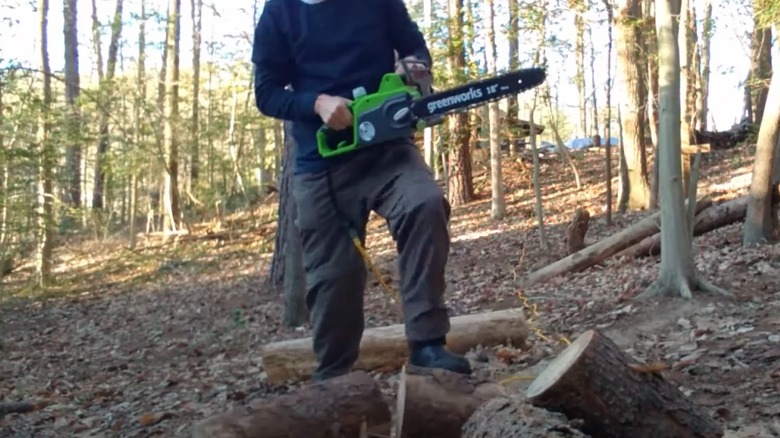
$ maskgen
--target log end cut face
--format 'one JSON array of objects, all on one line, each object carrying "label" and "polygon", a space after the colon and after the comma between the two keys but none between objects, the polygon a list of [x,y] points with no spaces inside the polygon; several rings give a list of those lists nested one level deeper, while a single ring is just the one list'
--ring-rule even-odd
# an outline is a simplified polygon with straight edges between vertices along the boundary
[{"label": "log end cut face", "polygon": [[537,377],[530,385],[527,390],[526,394],[528,398],[533,398],[541,395],[561,379],[572,366],[580,358],[581,354],[588,345],[595,332],[591,330],[586,332],[581,335],[552,361]]}]

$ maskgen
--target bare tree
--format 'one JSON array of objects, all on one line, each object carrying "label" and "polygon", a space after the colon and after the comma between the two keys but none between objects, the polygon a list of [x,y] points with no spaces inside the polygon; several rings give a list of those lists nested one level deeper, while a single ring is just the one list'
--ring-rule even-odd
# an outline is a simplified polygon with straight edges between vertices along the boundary
[{"label": "bare tree", "polygon": [[76,207],[80,207],[82,202],[81,195],[81,143],[74,138],[79,131],[80,113],[77,103],[80,93],[79,54],[78,49],[78,35],[77,0],[64,0],[63,3],[65,71],[65,102],[69,109],[69,122],[66,135],[70,140],[67,147],[66,160],[66,171],[68,176],[67,191],[64,201]]},{"label": "bare tree", "polygon": [[626,209],[639,210],[648,208],[650,195],[646,155],[644,114],[647,100],[647,93],[645,75],[646,71],[642,64],[642,51],[643,39],[641,23],[642,9],[640,0],[620,0],[617,5],[616,32],[618,75],[622,88],[624,99],[621,99],[621,127],[623,134],[621,156],[624,160],[624,172],[627,178],[623,178],[623,183],[626,185],[619,208],[622,212]]},{"label": "bare tree", "polygon": [[746,216],[743,228],[743,245],[767,243],[775,240],[775,221],[773,216],[772,203],[774,185],[773,167],[777,159],[778,137],[780,130],[780,72],[774,71],[772,77],[766,102],[765,111],[762,118],[755,155],[750,194]]},{"label": "bare tree", "polygon": [[92,0],[93,35],[101,90],[105,98],[101,100],[100,108],[99,137],[98,149],[95,161],[94,184],[92,202],[92,207],[96,209],[104,209],[105,161],[109,146],[109,120],[111,112],[112,102],[113,81],[115,74],[119,47],[119,43],[122,27],[123,0],[116,0],[115,9],[112,22],[108,58],[104,74],[96,1]]},{"label": "bare tree", "polygon": [[174,231],[178,228],[180,217],[178,182],[178,151],[179,141],[175,131],[178,125],[179,111],[179,98],[178,94],[179,86],[179,63],[180,15],[181,0],[169,0],[168,7],[166,42],[167,51],[164,100],[163,143],[165,155],[164,196],[164,231]]},{"label": "bare tree", "polygon": [[[502,173],[501,152],[499,136],[500,134],[499,117],[500,118],[498,102],[491,102],[488,107],[489,130],[490,142],[491,182],[492,193],[491,212],[493,219],[503,219],[506,213],[506,209]],[[487,18],[486,28],[487,38],[486,53],[488,68],[491,74],[496,74],[497,70],[497,52],[495,30],[495,8],[493,0],[486,0],[484,4]]]},{"label": "bare tree", "polygon": [[[661,212],[661,264],[658,278],[643,292],[636,298],[645,299],[661,295],[679,295],[685,298],[692,298],[692,291],[697,289],[730,297],[730,293],[715,286],[698,274],[693,262],[692,245],[692,225],[685,207],[682,183],[680,122],[681,119],[680,53],[676,36],[679,27],[674,18],[680,12],[680,0],[656,0],[656,28],[658,45],[660,101],[659,146],[659,180]],[[695,184],[692,184],[688,207],[693,210],[695,203]]]},{"label": "bare tree", "polygon": [[192,53],[193,83],[191,126],[191,134],[192,148],[190,160],[190,178],[193,185],[198,181],[200,166],[200,121],[199,117],[200,113],[199,100],[201,65],[200,67],[202,19],[202,0],[191,0],[192,39],[193,49]]},{"label": "bare tree", "polygon": [[43,84],[42,106],[40,110],[40,120],[38,128],[37,142],[40,147],[37,181],[37,231],[38,235],[36,249],[35,280],[40,288],[49,285],[52,266],[52,260],[54,229],[52,222],[53,218],[53,180],[54,147],[51,137],[51,115],[52,95],[51,72],[48,50],[48,22],[49,0],[39,0],[38,7],[39,16],[41,79]]}]

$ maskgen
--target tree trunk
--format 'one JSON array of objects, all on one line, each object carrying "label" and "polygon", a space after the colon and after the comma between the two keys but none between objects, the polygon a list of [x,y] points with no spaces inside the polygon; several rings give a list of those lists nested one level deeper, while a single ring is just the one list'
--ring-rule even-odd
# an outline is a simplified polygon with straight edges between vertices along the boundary
[{"label": "tree trunk", "polygon": [[295,141],[292,135],[292,122],[285,122],[286,158],[285,168],[287,175],[285,196],[283,200],[280,193],[280,208],[283,201],[285,204],[286,214],[279,216],[280,224],[285,224],[284,229],[286,233],[285,240],[279,245],[283,247],[282,254],[284,254],[283,279],[284,310],[283,323],[289,327],[296,327],[305,324],[308,320],[308,311],[305,301],[306,290],[305,269],[303,263],[303,252],[300,232],[296,224],[297,214],[297,205],[292,195],[294,181],[293,177],[295,165],[295,152],[297,148]]},{"label": "tree trunk", "polygon": [[461,428],[479,406],[491,399],[505,394],[505,388],[499,384],[440,369],[421,368],[408,365],[401,372],[398,390],[395,416],[396,436],[403,438],[427,438],[431,437],[452,438],[461,438]]},{"label": "tree trunk", "polygon": [[[433,40],[433,0],[422,0],[423,6],[423,10],[424,32],[426,41],[430,44]],[[435,167],[435,153],[433,141],[433,127],[426,127],[423,134],[424,140],[424,158],[429,167]]]},{"label": "tree trunk", "polygon": [[[447,336],[447,345],[453,352],[464,354],[478,345],[489,347],[511,342],[517,346],[523,343],[527,335],[527,330],[522,309],[511,309],[500,311],[458,316],[451,318],[451,329]],[[404,325],[398,324],[367,329],[362,338],[359,357],[355,368],[365,370],[382,370],[387,372],[399,369],[407,361],[408,347]],[[264,365],[269,382],[278,383],[293,379],[305,379],[309,377],[316,366],[317,362],[311,347],[312,339],[308,337],[275,342],[265,345],[262,350]]]},{"label": "tree trunk", "polygon": [[[147,18],[145,4],[145,0],[141,0],[141,13],[139,26],[138,43],[138,67],[136,84],[140,95],[136,100],[134,106],[134,126],[135,150],[134,157],[137,157],[140,152],[141,145],[144,138],[142,128],[144,124],[141,114],[141,106],[145,103],[146,99],[145,61],[146,57],[146,35],[145,31]],[[133,249],[136,245],[136,221],[138,189],[138,176],[140,172],[135,166],[131,169],[130,196],[130,248]]]},{"label": "tree trunk", "polygon": [[701,44],[700,49],[701,56],[700,89],[697,106],[698,114],[698,129],[703,132],[707,130],[709,113],[708,108],[710,73],[711,44],[713,19],[712,14],[713,9],[711,0],[705,0],[704,7],[704,15],[702,23],[702,35],[700,39]]},{"label": "tree trunk", "polygon": [[[596,95],[596,83],[595,66],[596,62],[595,51],[595,46],[592,35],[592,30],[589,26],[588,30],[590,43],[590,58],[591,80],[591,84],[593,92],[592,101],[593,99],[592,112],[592,127],[591,138],[600,138],[598,107]],[[600,146],[594,143],[594,147],[598,148]]]},{"label": "tree trunk", "polygon": [[582,250],[586,247],[585,243],[585,236],[589,227],[590,214],[585,208],[578,208],[575,212],[573,218],[566,228],[566,235],[567,253],[570,255]]},{"label": "tree trunk", "polygon": [[[680,57],[677,36],[678,25],[673,17],[680,14],[680,0],[658,0],[656,12],[656,29],[658,44],[660,103],[659,146],[659,186],[661,210],[661,240],[664,250],[661,255],[660,277],[636,298],[643,299],[663,294],[678,294],[685,298],[692,298],[692,289],[697,288],[722,295],[731,294],[713,285],[698,275],[693,264],[692,245],[692,234],[688,224],[682,185],[681,140],[680,128],[681,118]],[[690,187],[695,197],[696,184]]]},{"label": "tree trunk", "polygon": [[575,46],[575,51],[577,70],[575,81],[578,92],[579,100],[579,128],[577,134],[582,138],[588,137],[586,98],[585,75],[585,49],[584,38],[585,20],[584,15],[587,8],[584,0],[573,0],[570,3],[574,12],[574,23],[576,35]]},{"label": "tree trunk", "polygon": [[645,15],[646,25],[644,26],[645,48],[645,57],[647,68],[647,118],[652,146],[652,161],[650,173],[650,179],[649,208],[654,209],[658,209],[658,96],[659,92],[658,83],[657,40],[655,29],[654,5],[654,1],[644,2],[645,8]]},{"label": "tree trunk", "polygon": [[[101,99],[99,126],[99,140],[95,162],[92,207],[99,210],[104,208],[105,198],[105,183],[106,175],[105,162],[110,143],[109,132],[109,119],[111,115],[113,98],[113,81],[115,74],[119,48],[119,42],[122,28],[123,0],[116,0],[115,11],[113,18],[111,36],[105,75],[100,74],[100,87],[105,99]],[[93,0],[93,26],[98,26],[95,0]],[[100,51],[99,33],[95,32],[95,50]],[[102,55],[97,58],[100,64],[98,69],[102,72]]]},{"label": "tree trunk", "polygon": [[[508,61],[510,70],[515,70],[519,68],[519,3],[515,0],[508,0],[508,24],[506,36],[508,43]],[[507,108],[505,124],[506,137],[509,147],[509,156],[515,156],[515,146],[520,136],[519,105],[518,95],[512,95],[507,98]]]},{"label": "tree trunk", "polygon": [[543,371],[530,385],[526,394],[530,402],[535,406],[563,414],[570,418],[582,421],[581,431],[592,436],[608,438],[652,438],[665,437],[686,438],[718,438],[723,436],[722,428],[705,412],[686,397],[675,384],[666,380],[645,364],[638,363],[599,331],[589,330],[582,334]]},{"label": "tree trunk", "polygon": [[164,231],[175,231],[179,229],[180,215],[178,179],[178,157],[179,137],[176,132],[179,125],[179,64],[180,12],[181,0],[169,0],[168,10],[166,40],[167,54],[165,83],[163,145],[165,162],[164,183],[164,204],[163,227]]},{"label": "tree trunk", "polygon": [[81,144],[77,138],[81,119],[80,112],[77,102],[80,94],[80,78],[79,69],[77,0],[64,0],[63,5],[65,61],[65,102],[69,109],[67,130],[65,135],[69,140],[66,155],[66,170],[68,177],[64,202],[77,208],[81,206]]},{"label": "tree trunk", "polygon": [[766,103],[766,110],[763,115],[760,127],[756,148],[750,193],[745,222],[743,229],[743,245],[749,245],[773,242],[775,238],[773,211],[772,207],[773,175],[773,167],[776,159],[778,139],[780,131],[780,72],[773,72]]},{"label": "tree trunk", "polygon": [[48,22],[49,0],[39,0],[38,6],[39,18],[41,77],[43,85],[42,107],[40,113],[37,140],[39,147],[39,160],[37,180],[37,235],[35,274],[35,279],[38,286],[43,288],[49,285],[53,262],[52,258],[53,248],[54,229],[52,224],[53,216],[53,181],[54,145],[50,136],[51,132],[52,100],[51,70],[49,61],[48,46]]},{"label": "tree trunk", "polygon": [[642,51],[643,39],[642,28],[638,21],[642,19],[642,5],[640,0],[621,0],[618,4],[616,34],[619,82],[623,85],[623,96],[619,109],[622,119],[623,143],[627,180],[627,207],[632,210],[642,210],[648,208],[650,195],[645,142],[644,115],[647,101],[646,72],[642,62]]},{"label": "tree trunk", "polygon": [[[452,140],[448,173],[449,179],[448,190],[449,202],[453,207],[465,204],[473,200],[474,194],[470,148],[470,141],[469,112],[464,112],[449,117]],[[449,15],[452,19],[449,27],[450,41],[450,66],[457,84],[465,82],[466,56],[464,16],[464,0],[448,0]]]},{"label": "tree trunk", "polygon": [[[490,140],[491,185],[491,214],[493,219],[499,220],[504,218],[506,214],[506,208],[504,196],[504,190],[502,174],[502,161],[500,139],[500,128],[499,124],[500,112],[498,102],[491,102],[488,106],[489,134]],[[488,0],[484,2],[487,19],[487,38],[486,54],[489,73],[495,75],[497,72],[497,51],[495,33],[495,9],[493,0]]]},{"label": "tree trunk", "polygon": [[[772,75],[772,67],[771,54],[772,42],[771,27],[762,24],[759,19],[754,13],[754,28],[752,36],[751,49],[751,67],[746,85],[749,95],[750,112],[752,115],[751,121],[756,126],[761,125],[769,88],[769,81]],[[761,9],[761,2],[754,0],[753,5],[754,9]]]},{"label": "tree trunk", "polygon": [[192,40],[193,47],[192,52],[193,83],[192,100],[191,133],[192,149],[190,159],[190,178],[194,187],[199,179],[200,171],[200,110],[199,105],[200,83],[200,66],[201,44],[202,16],[202,0],[191,0]]},{"label": "tree trunk", "polygon": [[227,413],[209,418],[196,424],[193,429],[193,438],[285,438],[294,437],[327,438],[331,437],[360,438],[373,428],[387,426],[391,420],[391,413],[378,384],[372,377],[363,372],[356,372],[304,387],[295,392],[253,402],[250,406],[238,408]]},{"label": "tree trunk", "polygon": [[611,96],[612,92],[611,85],[612,80],[611,75],[611,66],[613,39],[613,18],[614,18],[612,6],[608,0],[603,0],[607,12],[608,20],[608,41],[607,64],[607,82],[605,86],[606,102],[606,110],[605,131],[606,129],[605,154],[606,206],[606,221],[607,225],[612,225],[612,159],[611,154],[612,150],[611,133]]}]

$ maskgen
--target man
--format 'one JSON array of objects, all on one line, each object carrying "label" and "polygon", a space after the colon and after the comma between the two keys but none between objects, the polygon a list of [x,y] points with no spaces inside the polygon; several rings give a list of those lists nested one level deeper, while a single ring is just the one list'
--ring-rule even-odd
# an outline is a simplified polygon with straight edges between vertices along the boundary
[{"label": "man", "polygon": [[365,242],[366,224],[372,210],[387,220],[388,227],[397,245],[402,302],[411,364],[468,374],[472,371],[468,360],[445,349],[445,337],[451,325],[443,300],[445,267],[450,243],[447,226],[450,207],[411,139],[375,146],[337,157],[323,158],[318,154],[315,133],[323,123],[338,131],[353,124],[347,105],[354,89],[363,86],[368,93],[376,92],[383,74],[400,70],[395,58],[431,65],[431,56],[422,35],[401,0],[267,0],[255,31],[252,60],[255,66],[255,91],[257,107],[264,115],[293,122],[293,135],[297,145],[293,194],[297,207],[307,285],[306,301],[313,325],[314,349],[319,362],[313,378],[319,381],[348,373],[356,361],[364,327],[363,296],[367,275],[365,264],[349,236],[352,229]]}]

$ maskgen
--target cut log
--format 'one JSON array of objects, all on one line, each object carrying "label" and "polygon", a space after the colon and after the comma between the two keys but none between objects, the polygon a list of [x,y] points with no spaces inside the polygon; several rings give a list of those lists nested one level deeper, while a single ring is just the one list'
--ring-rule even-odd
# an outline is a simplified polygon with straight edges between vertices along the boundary
[{"label": "cut log", "polygon": [[[507,343],[520,344],[525,341],[528,331],[522,308],[512,309],[453,317],[450,321],[451,329],[447,337],[447,347],[454,352],[464,354],[479,345],[489,347]],[[408,347],[403,324],[367,329],[362,338],[359,357],[354,369],[395,371],[400,369],[408,358]],[[312,339],[308,337],[267,344],[262,350],[264,369],[270,382],[279,383],[292,379],[306,379],[310,377],[317,363],[312,347]]]},{"label": "cut log", "polygon": [[[579,271],[599,263],[627,248],[660,231],[660,210],[625,229],[602,240],[538,270],[525,277],[521,284],[526,288],[566,273]],[[712,201],[706,197],[696,203],[696,213],[700,212],[711,205]]]},{"label": "cut log", "polygon": [[406,438],[427,438],[431,437],[450,438],[460,438],[462,427],[477,408],[490,399],[504,395],[505,389],[500,384],[440,369],[430,369],[408,366],[402,370],[399,384],[396,408],[395,436]]},{"label": "cut log", "polygon": [[607,337],[596,331],[590,330],[581,335],[554,360],[530,385],[526,394],[530,402],[537,407],[566,415],[569,419],[582,421],[581,430],[589,435],[607,438],[718,438],[723,436],[723,431],[719,425],[672,384],[643,364],[638,364]]},{"label": "cut log", "polygon": [[[698,236],[744,219],[746,213],[749,196],[745,195],[708,208],[696,215],[693,236]],[[660,233],[644,239],[636,245],[630,247],[618,254],[618,256],[625,256],[635,258],[656,255],[660,254],[661,248],[661,238]]]},{"label": "cut log", "polygon": [[361,436],[361,431],[373,428],[386,427],[391,423],[391,413],[377,382],[366,373],[359,371],[303,387],[296,392],[254,402],[249,406],[236,409],[220,415],[209,418],[198,423],[193,427],[193,438],[315,438],[338,437],[357,438]]},{"label": "cut log", "polygon": [[588,230],[590,216],[588,211],[582,208],[578,208],[575,213],[573,218],[566,230],[566,239],[568,254],[573,254],[585,248],[584,238]]},{"label": "cut log", "polygon": [[588,436],[571,424],[565,415],[536,407],[530,404],[521,395],[514,395],[494,398],[480,406],[472,415],[463,427],[462,438],[584,438]]}]

